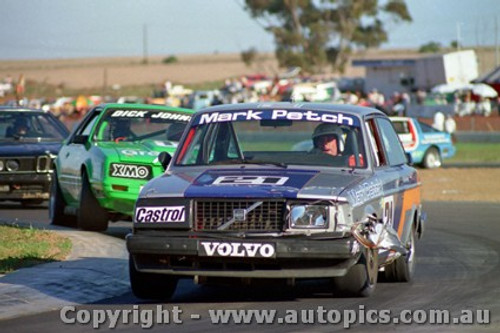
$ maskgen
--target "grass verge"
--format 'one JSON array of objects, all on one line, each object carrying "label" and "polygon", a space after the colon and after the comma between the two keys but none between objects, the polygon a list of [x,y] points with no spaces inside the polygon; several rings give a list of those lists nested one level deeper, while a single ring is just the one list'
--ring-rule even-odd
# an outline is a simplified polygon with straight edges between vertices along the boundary
[{"label": "grass verge", "polygon": [[63,260],[67,257],[71,250],[72,244],[70,240],[53,232],[35,229],[31,227],[27,228],[14,225],[0,225],[0,274],[8,273],[20,268],[33,266],[39,264]]},{"label": "grass verge", "polygon": [[461,143],[459,142],[455,144],[456,148],[456,154],[452,158],[445,160],[445,163],[455,163],[459,162],[464,163],[493,163],[500,162],[500,143]]}]

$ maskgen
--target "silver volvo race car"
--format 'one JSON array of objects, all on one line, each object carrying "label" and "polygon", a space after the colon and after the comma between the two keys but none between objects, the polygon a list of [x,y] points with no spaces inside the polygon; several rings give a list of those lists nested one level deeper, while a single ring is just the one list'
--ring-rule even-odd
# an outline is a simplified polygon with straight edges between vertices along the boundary
[{"label": "silver volvo race car", "polygon": [[200,282],[215,278],[254,279],[295,279],[327,278],[332,281],[332,291],[354,296],[368,296],[373,293],[379,274],[389,281],[410,281],[415,272],[415,241],[423,235],[424,221],[420,199],[420,181],[416,170],[411,166],[390,120],[379,110],[355,106],[303,103],[264,103],[223,105],[207,108],[195,114],[183,135],[175,154],[161,153],[159,159],[166,170],[164,174],[149,181],[142,190],[135,206],[133,230],[127,237],[127,247],[130,254],[130,279],[133,292],[138,298],[163,299],[172,297],[179,278],[192,277]]}]

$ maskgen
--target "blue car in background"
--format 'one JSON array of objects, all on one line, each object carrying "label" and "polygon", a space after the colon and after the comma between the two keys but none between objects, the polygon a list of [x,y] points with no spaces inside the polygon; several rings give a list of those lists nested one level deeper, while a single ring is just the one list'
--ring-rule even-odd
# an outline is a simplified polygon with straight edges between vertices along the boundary
[{"label": "blue car in background", "polygon": [[454,156],[456,149],[453,144],[451,135],[447,132],[439,131],[415,118],[405,117],[390,117],[391,120],[401,141],[406,152],[410,154],[414,164],[418,164],[426,168],[439,168],[442,164],[442,160]]},{"label": "blue car in background", "polygon": [[195,110],[199,110],[206,107],[211,106],[216,97],[218,93],[217,91],[204,90],[202,91],[195,91],[190,95],[188,99],[188,103],[185,107]]},{"label": "blue car in background", "polygon": [[53,162],[59,151],[64,140],[70,134],[64,124],[48,111],[14,106],[0,106],[0,201],[8,200],[20,202],[23,206],[38,205],[49,199],[51,183],[53,176]]}]

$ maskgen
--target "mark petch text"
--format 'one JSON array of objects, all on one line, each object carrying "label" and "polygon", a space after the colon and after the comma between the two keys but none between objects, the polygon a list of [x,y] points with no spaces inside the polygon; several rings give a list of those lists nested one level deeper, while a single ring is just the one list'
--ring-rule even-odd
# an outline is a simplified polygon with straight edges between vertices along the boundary
[{"label": "mark petch text", "polygon": [[279,110],[266,111],[247,110],[228,112],[219,112],[205,113],[198,116],[193,124],[199,124],[234,121],[271,120],[288,120],[321,122],[338,124],[358,127],[359,125],[357,118],[341,113],[320,111],[302,110]]},{"label": "mark petch text", "polygon": [[490,310],[461,310],[453,313],[448,310],[437,309],[423,310],[402,310],[398,313],[388,309],[368,309],[363,305],[359,305],[357,309],[328,309],[323,306],[307,309],[290,309],[286,310],[266,309],[208,309],[206,313],[186,313],[178,306],[171,306],[157,305],[153,307],[133,305],[130,309],[96,309],[92,310],[84,309],[78,309],[74,306],[65,306],[60,311],[60,319],[65,324],[71,324],[88,325],[95,329],[103,327],[114,328],[118,325],[137,325],[143,328],[149,328],[161,325],[180,325],[188,321],[205,321],[213,325],[243,324],[274,325],[332,325],[347,329],[356,325],[396,325],[400,324],[407,325],[415,324],[420,325],[490,325]]}]

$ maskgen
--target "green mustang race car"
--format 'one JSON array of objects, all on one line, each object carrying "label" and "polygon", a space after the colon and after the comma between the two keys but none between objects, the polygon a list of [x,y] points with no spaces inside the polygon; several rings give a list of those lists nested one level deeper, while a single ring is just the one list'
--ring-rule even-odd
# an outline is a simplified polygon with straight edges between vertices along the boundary
[{"label": "green mustang race car", "polygon": [[49,209],[51,223],[58,225],[75,225],[84,230],[102,231],[107,229],[108,221],[129,220],[133,212],[135,203],[141,189],[146,182],[165,171],[158,160],[158,154],[165,151],[173,153],[194,111],[186,109],[155,105],[135,104],[102,104],[90,110],[64,143],[55,162]]}]

